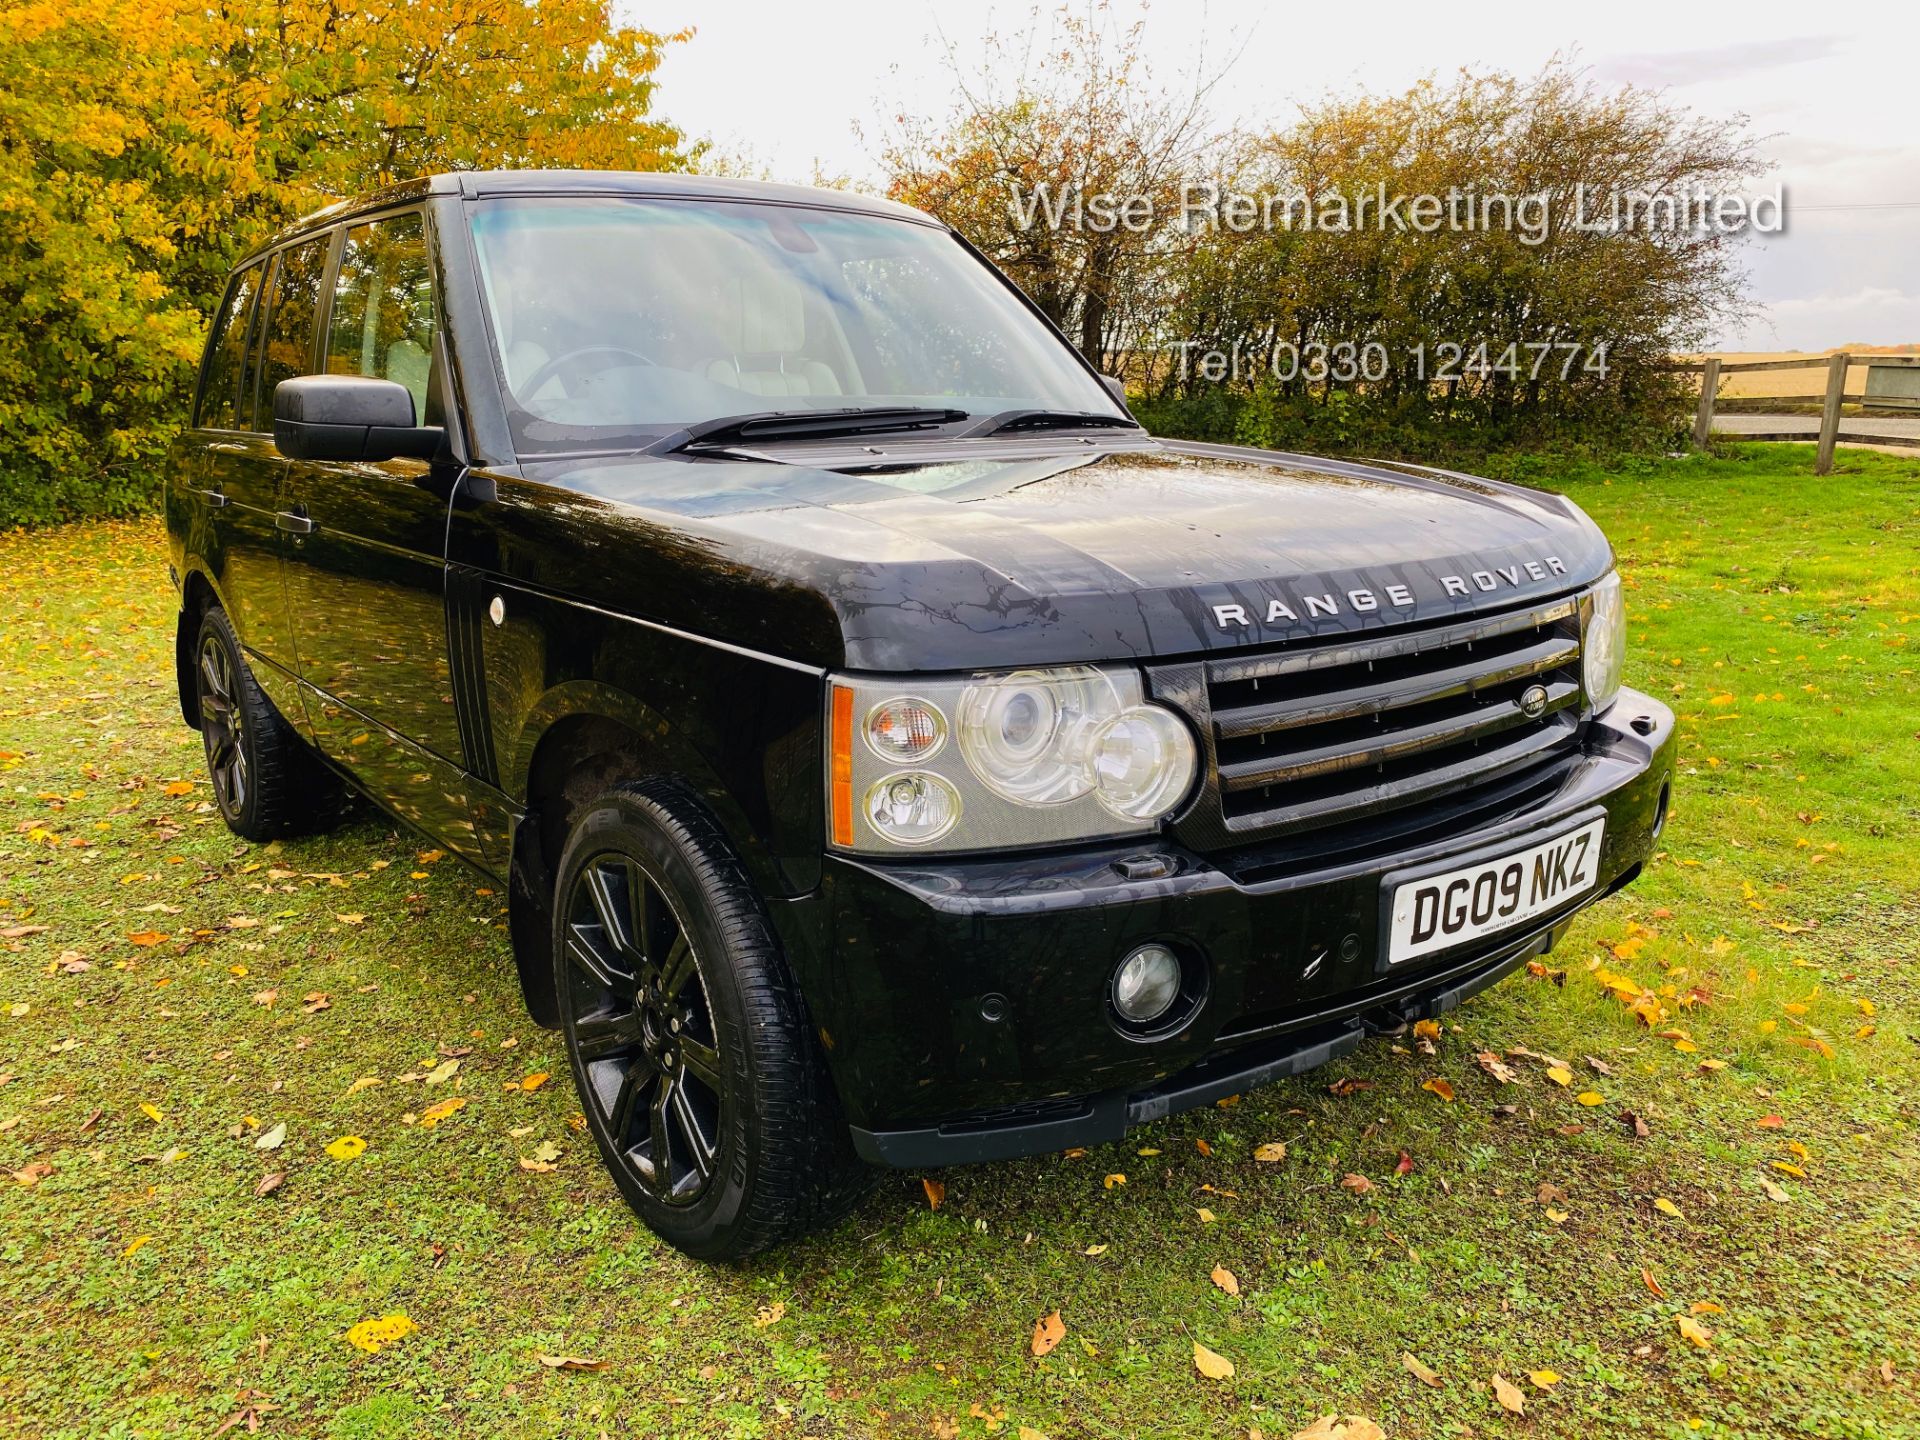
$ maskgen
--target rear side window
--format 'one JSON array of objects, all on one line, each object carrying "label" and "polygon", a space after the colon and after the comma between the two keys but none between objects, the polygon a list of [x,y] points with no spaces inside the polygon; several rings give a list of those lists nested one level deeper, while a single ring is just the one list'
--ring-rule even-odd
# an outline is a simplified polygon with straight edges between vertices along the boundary
[{"label": "rear side window", "polygon": [[251,404],[248,408],[247,424],[236,423],[236,401],[247,349],[254,298],[265,267],[256,264],[238,273],[231,282],[209,338],[209,357],[195,415],[195,425],[203,429],[246,429],[251,420]]},{"label": "rear side window", "polygon": [[413,393],[416,420],[426,418],[429,374],[436,318],[430,260],[423,218],[418,212],[409,212],[348,229],[340,262],[327,341],[326,370],[393,380]]},{"label": "rear side window", "polygon": [[264,374],[259,394],[259,417],[263,429],[271,420],[271,397],[278,382],[310,372],[317,304],[331,238],[324,236],[279,253],[272,283],[272,298],[265,323],[263,356]]}]

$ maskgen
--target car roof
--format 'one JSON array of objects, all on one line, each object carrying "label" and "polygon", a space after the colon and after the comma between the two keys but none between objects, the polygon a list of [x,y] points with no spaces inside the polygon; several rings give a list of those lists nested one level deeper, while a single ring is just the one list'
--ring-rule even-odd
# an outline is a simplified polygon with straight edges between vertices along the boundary
[{"label": "car roof", "polygon": [[849,191],[707,175],[599,170],[528,169],[443,172],[405,181],[335,203],[303,217],[247,252],[240,265],[301,235],[358,214],[437,196],[459,196],[471,199],[502,196],[610,195],[741,201],[865,213],[930,225],[941,224],[924,212],[896,202]]}]

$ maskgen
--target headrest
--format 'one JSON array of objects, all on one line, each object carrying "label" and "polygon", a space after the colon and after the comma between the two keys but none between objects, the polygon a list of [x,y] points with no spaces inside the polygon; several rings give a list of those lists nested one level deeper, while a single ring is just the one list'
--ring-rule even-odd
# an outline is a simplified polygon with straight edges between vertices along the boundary
[{"label": "headrest", "polygon": [[771,270],[756,269],[723,277],[719,284],[724,342],[737,354],[796,354],[803,348],[805,333],[803,291],[797,278]]}]

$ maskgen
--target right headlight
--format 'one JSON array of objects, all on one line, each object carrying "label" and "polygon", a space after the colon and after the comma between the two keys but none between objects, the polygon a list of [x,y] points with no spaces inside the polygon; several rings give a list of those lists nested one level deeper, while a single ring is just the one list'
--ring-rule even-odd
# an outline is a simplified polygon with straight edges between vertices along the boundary
[{"label": "right headlight", "polygon": [[1622,685],[1626,628],[1620,581],[1617,572],[1611,572],[1590,591],[1583,641],[1583,678],[1589,706],[1596,715],[1614,701]]},{"label": "right headlight", "polygon": [[1151,830],[1184,800],[1198,771],[1198,752],[1192,733],[1176,713],[1146,700],[1137,670],[1069,666],[943,679],[850,676],[831,679],[829,727],[829,838],[837,848],[875,854],[934,848],[949,850],[991,849],[1123,836]]}]

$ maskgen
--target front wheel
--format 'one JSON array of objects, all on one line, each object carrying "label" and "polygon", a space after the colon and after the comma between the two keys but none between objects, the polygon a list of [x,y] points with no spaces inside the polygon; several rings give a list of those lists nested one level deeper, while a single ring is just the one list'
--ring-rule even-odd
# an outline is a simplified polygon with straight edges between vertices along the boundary
[{"label": "front wheel", "polygon": [[573,824],[557,873],[553,956],[563,1035],[588,1126],[621,1192],[649,1227],[677,1248],[699,1259],[730,1261],[766,1248],[838,1214],[863,1192],[865,1172],[851,1153],[843,1117],[804,1019],[804,1009],[756,894],[715,823],[683,787],[656,781],[615,787],[588,805]]}]

